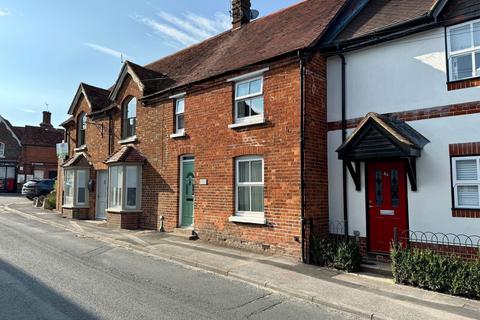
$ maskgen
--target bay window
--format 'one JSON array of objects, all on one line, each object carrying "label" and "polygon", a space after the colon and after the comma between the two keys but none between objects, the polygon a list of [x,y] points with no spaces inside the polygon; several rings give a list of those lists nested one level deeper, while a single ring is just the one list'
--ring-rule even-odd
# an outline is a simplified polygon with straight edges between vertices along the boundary
[{"label": "bay window", "polygon": [[236,159],[236,210],[235,215],[241,217],[246,217],[259,218],[261,221],[264,217],[264,162],[262,157],[254,156],[249,156]]},{"label": "bay window", "polygon": [[141,180],[141,165],[130,165],[122,164],[120,165],[114,165],[109,167],[109,210],[116,211],[140,210]]},{"label": "bay window", "polygon": [[480,20],[475,20],[473,21],[449,27],[447,31],[448,56],[450,73],[450,80],[453,81],[471,78],[474,77],[480,77]]},{"label": "bay window", "polygon": [[88,197],[89,193],[88,191],[89,169],[65,169],[64,178],[64,201],[63,205],[66,207],[88,207]]},{"label": "bay window", "polygon": [[456,157],[452,158],[452,171],[454,199],[454,204],[455,208],[474,209],[480,209],[480,156],[472,156],[468,157]]}]

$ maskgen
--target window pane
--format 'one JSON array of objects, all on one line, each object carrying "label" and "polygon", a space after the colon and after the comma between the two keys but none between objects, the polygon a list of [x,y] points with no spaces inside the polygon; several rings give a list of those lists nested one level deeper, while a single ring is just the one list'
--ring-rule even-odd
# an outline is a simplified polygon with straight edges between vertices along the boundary
[{"label": "window pane", "polygon": [[479,205],[479,191],[478,186],[458,186],[457,192],[458,198],[458,205],[464,207],[478,207]]},{"label": "window pane", "polygon": [[249,104],[250,100],[245,100],[247,101],[241,101],[237,102],[237,118],[241,118],[248,117],[250,114],[250,108]]},{"label": "window pane", "polygon": [[252,161],[251,164],[251,182],[262,182],[263,180],[263,174],[262,161],[260,160],[256,160],[258,161]]},{"label": "window pane", "polygon": [[450,34],[451,47],[451,51],[455,51],[464,49],[472,47],[471,46],[471,36],[470,25],[466,25],[461,27],[451,29]]},{"label": "window pane", "polygon": [[382,170],[378,170],[377,169],[375,178],[376,192],[376,203],[377,207],[382,206],[383,204],[383,181]]},{"label": "window pane", "polygon": [[127,193],[126,198],[128,207],[135,207],[137,202],[136,200],[137,196],[138,174],[138,168],[135,166],[127,166],[126,169],[126,185]]},{"label": "window pane", "polygon": [[121,205],[122,183],[122,178],[123,168],[119,166],[115,166],[110,168],[110,206],[114,208],[116,207],[120,207]]},{"label": "window pane", "polygon": [[474,158],[473,160],[457,160],[456,163],[456,176],[457,180],[477,180],[478,178],[478,173],[477,162]]},{"label": "window pane", "polygon": [[238,188],[238,210],[241,211],[250,211],[250,187],[245,187],[241,186],[239,187]]},{"label": "window pane", "polygon": [[7,167],[6,170],[6,176],[7,180],[9,178],[15,178],[15,167]]},{"label": "window pane", "polygon": [[86,194],[87,176],[87,172],[84,170],[78,170],[77,173],[77,202],[78,204],[82,204],[86,203]]},{"label": "window pane", "polygon": [[252,201],[251,202],[251,207],[252,205],[251,211],[256,212],[263,212],[264,210],[264,203],[263,205],[264,199],[264,187],[262,186],[252,186],[251,189],[251,197]]},{"label": "window pane", "polygon": [[249,182],[249,162],[247,161],[242,161],[238,163],[239,172],[238,175],[239,182]]},{"label": "window pane", "polygon": [[264,113],[264,107],[263,96],[261,96],[251,100],[251,114],[252,116],[262,114]]},{"label": "window pane", "polygon": [[475,74],[476,76],[480,76],[480,52],[476,52],[475,55],[475,69],[476,67]]},{"label": "window pane", "polygon": [[478,22],[473,24],[473,30],[474,46],[480,46],[480,22]]},{"label": "window pane", "polygon": [[177,114],[182,113],[184,113],[184,99],[177,99],[176,104],[176,112]]},{"label": "window pane", "polygon": [[5,144],[1,143],[0,144],[0,156],[4,156],[5,152]]},{"label": "window pane", "polygon": [[137,102],[136,98],[132,98],[129,102],[127,106],[127,110],[126,115],[127,118],[135,118],[136,116],[136,106]]},{"label": "window pane", "polygon": [[262,81],[261,79],[258,79],[251,82],[250,83],[250,94],[261,93],[261,89]]},{"label": "window pane", "polygon": [[177,130],[184,129],[184,116],[183,114],[179,114],[176,119],[177,125]]},{"label": "window pane", "polygon": [[237,85],[236,96],[237,97],[241,97],[249,94],[249,83],[245,83]]},{"label": "window pane", "polygon": [[392,168],[390,177],[391,183],[391,204],[394,208],[399,206],[399,179],[398,170]]},{"label": "window pane", "polygon": [[452,62],[453,80],[457,80],[472,77],[473,66],[472,65],[472,57],[471,53],[467,53],[469,54],[458,56],[452,57]]}]

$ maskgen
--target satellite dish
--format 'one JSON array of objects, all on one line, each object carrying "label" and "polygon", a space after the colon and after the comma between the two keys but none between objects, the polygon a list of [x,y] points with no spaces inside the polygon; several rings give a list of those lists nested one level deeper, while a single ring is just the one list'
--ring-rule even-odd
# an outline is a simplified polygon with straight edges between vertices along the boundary
[{"label": "satellite dish", "polygon": [[253,9],[251,10],[250,11],[250,19],[253,20],[257,18],[258,18],[259,14],[260,14],[258,10]]}]

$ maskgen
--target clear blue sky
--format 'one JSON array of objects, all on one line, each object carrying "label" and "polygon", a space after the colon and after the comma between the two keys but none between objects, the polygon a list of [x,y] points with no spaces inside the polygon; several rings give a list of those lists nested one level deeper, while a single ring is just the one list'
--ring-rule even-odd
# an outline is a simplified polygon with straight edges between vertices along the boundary
[{"label": "clear blue sky", "polygon": [[[230,0],[39,0],[0,0],[0,114],[16,125],[37,124],[41,121],[41,112],[46,108],[45,103],[49,104],[55,126],[67,118],[66,113],[80,82],[85,82],[97,86],[107,88],[113,84],[121,68],[120,52],[129,60],[141,64],[145,64],[179,50],[230,27],[229,7]],[[260,11],[262,16],[296,3],[301,0],[252,0],[252,6]]]}]

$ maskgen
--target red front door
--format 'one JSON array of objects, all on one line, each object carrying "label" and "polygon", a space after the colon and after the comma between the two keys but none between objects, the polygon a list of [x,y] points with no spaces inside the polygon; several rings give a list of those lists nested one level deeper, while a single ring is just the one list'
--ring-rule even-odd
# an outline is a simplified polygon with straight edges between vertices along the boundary
[{"label": "red front door", "polygon": [[370,252],[387,253],[390,251],[390,244],[393,239],[394,227],[398,228],[399,234],[408,229],[407,224],[407,212],[406,175],[404,162],[398,161],[394,162],[388,162],[368,163],[368,216],[369,226],[368,234],[369,248]]}]

